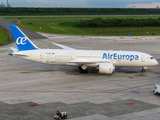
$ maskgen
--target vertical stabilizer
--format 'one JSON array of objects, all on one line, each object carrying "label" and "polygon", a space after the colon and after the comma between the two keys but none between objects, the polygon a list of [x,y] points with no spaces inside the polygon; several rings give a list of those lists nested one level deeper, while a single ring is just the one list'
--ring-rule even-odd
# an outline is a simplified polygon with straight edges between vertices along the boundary
[{"label": "vertical stabilizer", "polygon": [[12,33],[14,37],[14,39],[18,48],[19,51],[31,50],[35,50],[38,49],[37,46],[35,46],[29,38],[16,26],[14,25],[9,25],[11,29]]}]

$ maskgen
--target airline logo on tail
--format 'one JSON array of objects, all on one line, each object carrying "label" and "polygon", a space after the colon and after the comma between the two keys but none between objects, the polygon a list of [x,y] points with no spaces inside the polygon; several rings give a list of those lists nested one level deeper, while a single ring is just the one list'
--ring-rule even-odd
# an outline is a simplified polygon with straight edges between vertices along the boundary
[{"label": "airline logo on tail", "polygon": [[18,37],[16,41],[17,44],[20,45],[18,44],[25,45],[26,44],[26,40],[29,38],[25,37]]},{"label": "airline logo on tail", "polygon": [[19,51],[31,50],[35,50],[38,49],[37,46],[35,46],[29,38],[16,26],[14,25],[9,25],[11,29],[13,35],[16,43]]}]

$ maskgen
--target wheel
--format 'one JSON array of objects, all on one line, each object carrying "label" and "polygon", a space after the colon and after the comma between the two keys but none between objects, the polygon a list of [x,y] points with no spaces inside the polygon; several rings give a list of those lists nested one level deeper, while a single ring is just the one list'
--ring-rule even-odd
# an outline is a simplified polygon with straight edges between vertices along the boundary
[{"label": "wheel", "polygon": [[153,91],[153,94],[156,95],[157,95],[157,92]]},{"label": "wheel", "polygon": [[82,70],[84,69],[80,70],[80,73],[84,73],[87,74],[89,72],[86,70]]},{"label": "wheel", "polygon": [[86,73],[87,74],[88,73],[87,69],[85,70],[84,71],[81,67],[80,72],[81,73]]},{"label": "wheel", "polygon": [[80,73],[84,73],[83,69],[80,69]]},{"label": "wheel", "polygon": [[142,69],[142,72],[145,72],[145,69]]},{"label": "wheel", "polygon": [[81,66],[78,67],[80,71],[80,73],[84,73],[84,71],[81,67]]},{"label": "wheel", "polygon": [[77,67],[79,68],[79,70],[83,69],[80,67],[82,66]]},{"label": "wheel", "polygon": [[87,70],[83,70],[85,71],[83,72],[87,74],[89,72]]}]

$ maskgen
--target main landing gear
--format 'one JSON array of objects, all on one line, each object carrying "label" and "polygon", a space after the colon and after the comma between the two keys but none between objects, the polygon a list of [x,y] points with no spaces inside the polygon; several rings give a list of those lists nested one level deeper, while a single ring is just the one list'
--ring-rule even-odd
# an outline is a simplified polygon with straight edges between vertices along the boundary
[{"label": "main landing gear", "polygon": [[142,72],[146,72],[145,71],[147,68],[148,67],[143,67],[142,70]]},{"label": "main landing gear", "polygon": [[83,66],[79,66],[80,73],[88,73],[87,68],[89,66],[84,65]]}]

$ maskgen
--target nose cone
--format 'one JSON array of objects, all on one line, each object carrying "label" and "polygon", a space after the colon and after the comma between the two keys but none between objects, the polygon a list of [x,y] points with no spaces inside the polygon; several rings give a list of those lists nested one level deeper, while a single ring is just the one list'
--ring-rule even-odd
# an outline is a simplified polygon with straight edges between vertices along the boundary
[{"label": "nose cone", "polygon": [[158,61],[155,59],[153,64],[156,65],[158,65]]}]

